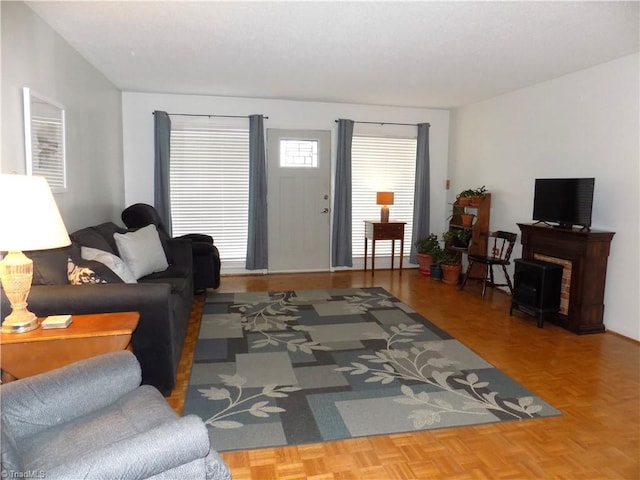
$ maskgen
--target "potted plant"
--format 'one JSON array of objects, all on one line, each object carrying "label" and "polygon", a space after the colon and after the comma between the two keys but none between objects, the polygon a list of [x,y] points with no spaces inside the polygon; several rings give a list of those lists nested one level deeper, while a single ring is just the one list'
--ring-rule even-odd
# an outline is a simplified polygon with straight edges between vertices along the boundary
[{"label": "potted plant", "polygon": [[442,273],[442,282],[449,285],[456,285],[458,284],[462,266],[460,256],[459,254],[453,254],[445,250],[441,258],[440,257]]},{"label": "potted plant", "polygon": [[468,229],[459,229],[456,241],[458,246],[465,249],[469,247],[469,244],[472,238],[473,232],[472,230]]},{"label": "potted plant", "polygon": [[460,218],[462,226],[467,227],[471,227],[473,223],[473,220],[475,216],[474,214],[464,212],[460,214]]},{"label": "potted plant", "polygon": [[441,280],[443,273],[441,265],[448,257],[446,252],[441,248],[432,253],[433,264],[429,266],[430,272],[430,276],[432,280]]},{"label": "potted plant", "polygon": [[415,244],[420,271],[423,275],[430,276],[430,266],[434,263],[433,256],[436,253],[441,249],[438,238],[435,234],[431,234],[426,237],[424,237],[416,241]]},{"label": "potted plant", "polygon": [[487,189],[484,185],[482,186],[472,190],[473,193],[469,195],[470,199],[470,201],[469,205],[472,206],[478,206],[484,197],[487,193]]},{"label": "potted plant", "polygon": [[452,245],[454,241],[457,236],[457,233],[456,233],[458,229],[453,228],[445,232],[441,235],[445,243],[445,246],[450,245]]},{"label": "potted plant", "polygon": [[471,196],[472,198],[475,194],[476,190],[474,189],[466,189],[459,193],[456,198],[456,203],[463,206],[466,205],[470,205],[471,201]]},{"label": "potted plant", "polygon": [[448,231],[443,233],[443,238],[446,245],[451,246],[456,248],[467,249],[470,241],[472,237],[472,230],[468,229],[458,228],[453,228]]}]

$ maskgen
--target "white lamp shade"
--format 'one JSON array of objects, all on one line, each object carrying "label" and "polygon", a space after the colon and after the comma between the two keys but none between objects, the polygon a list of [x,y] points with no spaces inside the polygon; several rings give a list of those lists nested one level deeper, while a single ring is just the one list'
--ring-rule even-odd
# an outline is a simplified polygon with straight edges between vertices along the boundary
[{"label": "white lamp shade", "polygon": [[0,251],[25,251],[50,249],[66,246],[71,243],[66,229],[46,179],[42,177],[8,174],[0,174],[0,219],[1,223],[0,234]]}]

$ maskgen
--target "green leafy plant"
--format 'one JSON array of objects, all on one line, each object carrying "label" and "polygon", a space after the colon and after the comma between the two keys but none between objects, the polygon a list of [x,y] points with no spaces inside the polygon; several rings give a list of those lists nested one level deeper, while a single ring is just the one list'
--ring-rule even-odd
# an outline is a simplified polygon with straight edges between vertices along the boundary
[{"label": "green leafy plant", "polygon": [[481,187],[466,189],[459,193],[456,197],[457,199],[469,197],[477,197],[475,196],[483,197],[488,193],[485,185],[482,185]]},{"label": "green leafy plant", "polygon": [[474,195],[479,196],[485,196],[487,192],[487,190],[485,186],[484,185],[482,186],[477,188],[472,191],[474,191]]},{"label": "green leafy plant", "polygon": [[441,248],[431,254],[433,264],[438,265],[446,264],[452,260],[452,254],[445,249]]},{"label": "green leafy plant", "polygon": [[427,254],[433,256],[433,254],[441,249],[437,235],[431,234],[426,237],[424,237],[418,240],[414,244],[418,253]]},{"label": "green leafy plant", "polygon": [[451,252],[447,250],[443,250],[441,254],[438,259],[438,265],[461,265],[461,260],[460,255],[456,252]]},{"label": "green leafy plant", "polygon": [[459,193],[456,198],[458,199],[462,198],[471,197],[475,195],[476,190],[474,189],[466,189]]},{"label": "green leafy plant", "polygon": [[472,230],[468,229],[460,228],[452,228],[452,229],[443,233],[443,238],[446,244],[461,248],[467,248],[472,236]]},{"label": "green leafy plant", "polygon": [[457,236],[459,241],[467,247],[472,237],[472,230],[464,229],[460,229]]},{"label": "green leafy plant", "polygon": [[450,244],[454,242],[455,241],[457,237],[457,233],[458,229],[450,229],[452,230],[445,231],[442,236],[444,241],[445,241],[445,244]]}]

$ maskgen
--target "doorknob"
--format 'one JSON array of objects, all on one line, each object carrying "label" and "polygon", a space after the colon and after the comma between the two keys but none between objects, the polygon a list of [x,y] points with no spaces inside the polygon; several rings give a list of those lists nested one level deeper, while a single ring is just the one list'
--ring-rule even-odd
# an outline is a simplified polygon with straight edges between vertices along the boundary
[{"label": "doorknob", "polygon": [[330,209],[328,208],[324,208],[321,213],[329,213]]}]

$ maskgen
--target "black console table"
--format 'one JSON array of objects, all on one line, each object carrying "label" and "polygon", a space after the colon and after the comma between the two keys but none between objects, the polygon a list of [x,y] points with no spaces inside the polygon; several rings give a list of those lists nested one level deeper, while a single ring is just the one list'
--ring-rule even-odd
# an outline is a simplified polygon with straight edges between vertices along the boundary
[{"label": "black console table", "polygon": [[606,231],[569,229],[554,228],[543,224],[518,224],[521,231],[522,259],[535,259],[535,253],[572,262],[568,311],[566,315],[558,314],[558,320],[561,326],[578,334],[599,333],[605,331],[603,320],[604,306],[604,296],[607,264],[611,241],[615,233]]}]

